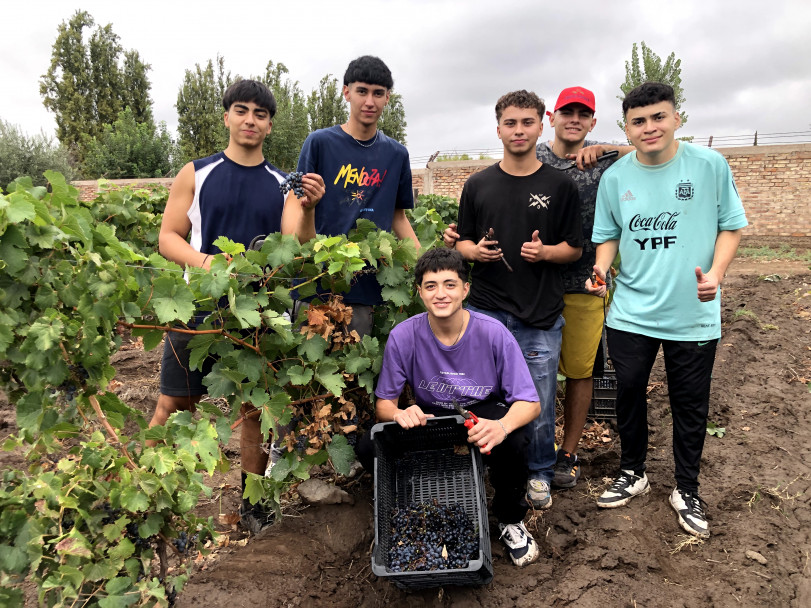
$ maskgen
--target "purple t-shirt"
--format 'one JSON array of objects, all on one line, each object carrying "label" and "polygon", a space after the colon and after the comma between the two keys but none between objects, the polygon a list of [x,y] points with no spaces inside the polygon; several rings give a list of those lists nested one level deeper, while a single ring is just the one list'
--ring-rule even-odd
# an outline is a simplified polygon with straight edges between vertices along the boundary
[{"label": "purple t-shirt", "polygon": [[437,407],[453,410],[453,397],[464,407],[491,396],[500,400],[508,406],[519,400],[537,402],[539,398],[523,355],[516,340],[500,322],[485,315],[470,311],[470,319],[466,332],[456,345],[446,346],[437,340],[431,330],[426,312],[402,322],[391,331],[385,349],[382,368],[375,393],[378,398],[398,400],[406,382],[412,387],[417,403],[422,407]]}]

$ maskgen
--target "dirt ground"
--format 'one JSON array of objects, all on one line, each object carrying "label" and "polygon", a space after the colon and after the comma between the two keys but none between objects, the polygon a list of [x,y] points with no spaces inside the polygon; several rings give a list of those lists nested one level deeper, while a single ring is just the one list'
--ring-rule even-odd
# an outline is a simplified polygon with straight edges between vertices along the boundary
[{"label": "dirt ground", "polygon": [[[660,357],[652,376],[649,402],[650,448],[648,466],[651,492],[620,509],[598,510],[594,500],[619,465],[619,443],[612,429],[610,443],[591,442],[591,449],[580,451],[583,476],[575,489],[554,492],[552,509],[531,514],[526,523],[541,547],[541,559],[523,570],[512,566],[490,521],[495,577],[491,584],[477,588],[448,587],[405,593],[370,572],[370,551],[373,540],[373,482],[367,473],[343,485],[355,498],[354,505],[307,507],[294,503],[286,506],[283,519],[254,538],[219,524],[228,543],[199,563],[176,606],[286,607],[460,606],[575,606],[588,608],[662,606],[674,607],[811,606],[811,336],[811,272],[807,263],[778,261],[760,262],[744,259],[735,262],[724,285],[723,333],[714,370],[710,420],[726,430],[724,437],[707,436],[702,463],[701,492],[708,505],[712,537],[703,543],[683,534],[666,499],[673,488],[673,461],[667,389]],[[134,348],[117,354],[118,391],[128,403],[151,411],[156,395],[159,355]],[[227,476],[213,478],[214,496],[199,507],[202,515],[235,513],[239,498],[238,442],[235,437],[226,450],[235,465]],[[0,403],[0,437],[13,431],[13,413],[6,403]]]}]

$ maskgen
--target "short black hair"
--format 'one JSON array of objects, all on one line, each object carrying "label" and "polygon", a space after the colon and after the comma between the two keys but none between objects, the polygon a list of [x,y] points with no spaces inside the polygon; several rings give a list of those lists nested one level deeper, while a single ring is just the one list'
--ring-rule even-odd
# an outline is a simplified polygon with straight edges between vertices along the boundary
[{"label": "short black hair", "polygon": [[497,122],[500,121],[501,116],[506,108],[511,106],[523,109],[537,109],[539,118],[543,119],[544,114],[546,109],[544,100],[540,98],[533,92],[529,92],[525,90],[520,90],[508,93],[502,96],[498,101],[495,107]]},{"label": "short black hair", "polygon": [[265,109],[269,112],[270,118],[273,118],[277,110],[277,103],[272,93],[265,84],[254,80],[242,79],[231,84],[225,92],[222,101],[225,111],[229,111],[232,105],[237,102],[253,102],[258,106]]},{"label": "short black hair", "polygon": [[667,84],[655,82],[646,82],[631,90],[624,98],[622,104],[623,115],[626,116],[629,109],[653,105],[663,101],[667,101],[673,104],[674,108],[676,104],[674,89]]},{"label": "short black hair", "polygon": [[455,271],[463,282],[468,282],[470,271],[470,266],[461,253],[454,249],[442,246],[429,250],[421,255],[416,264],[415,269],[415,284],[420,287],[425,273],[430,272],[437,272],[445,270]]},{"label": "short black hair", "polygon": [[350,62],[344,75],[343,80],[343,84],[347,86],[354,82],[363,82],[369,84],[382,86],[388,89],[392,88],[394,83],[391,72],[384,62],[376,56],[364,55]]}]

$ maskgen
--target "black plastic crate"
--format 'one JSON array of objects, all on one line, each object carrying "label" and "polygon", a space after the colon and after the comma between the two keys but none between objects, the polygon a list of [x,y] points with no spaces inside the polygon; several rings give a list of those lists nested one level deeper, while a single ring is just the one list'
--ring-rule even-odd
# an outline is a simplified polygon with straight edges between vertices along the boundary
[{"label": "black plastic crate", "polygon": [[[430,418],[425,426],[406,430],[394,422],[375,425],[370,433],[375,447],[375,542],[372,554],[372,570],[375,575],[392,580],[399,588],[418,589],[450,585],[486,585],[493,579],[493,571],[482,461],[479,450],[469,448],[466,429],[460,416]],[[410,503],[431,502],[436,499],[440,505],[461,504],[479,534],[479,556],[470,561],[467,568],[426,571],[392,572],[387,568],[389,551],[391,547],[391,517],[393,509],[406,507]],[[464,449],[453,449],[461,445]]]},{"label": "black plastic crate", "polygon": [[588,414],[588,418],[599,419],[616,419],[617,380],[615,371],[606,367],[603,373],[603,377],[595,377],[593,380],[593,395]]}]

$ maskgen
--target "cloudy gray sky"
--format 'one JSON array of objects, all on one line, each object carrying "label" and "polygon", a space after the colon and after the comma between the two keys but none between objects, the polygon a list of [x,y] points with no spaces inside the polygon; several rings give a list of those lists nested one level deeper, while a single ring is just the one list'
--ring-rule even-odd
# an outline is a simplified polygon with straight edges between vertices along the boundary
[{"label": "cloudy gray sky", "polygon": [[408,123],[408,147],[415,165],[423,165],[431,153],[501,148],[495,133],[494,103],[502,93],[521,88],[534,90],[552,105],[563,86],[582,85],[596,92],[598,123],[593,135],[606,141],[623,139],[616,123],[620,113],[619,90],[633,43],[643,41],[664,59],[673,51],[681,61],[687,123],[680,133],[697,137],[804,132],[803,141],[811,141],[811,119],[807,113],[811,94],[811,4],[808,0],[736,1],[686,0],[660,3],[655,0],[552,2],[533,0],[412,0],[367,2],[322,0],[249,2],[169,1],[111,2],[107,0],[32,0],[3,4],[0,43],[0,118],[19,125],[24,131],[54,133],[55,121],[42,105],[38,81],[47,69],[58,25],[79,9],[87,10],[99,24],[111,23],[124,48],[135,48],[152,68],[150,75],[156,117],[175,129],[177,118],[174,104],[186,69],[222,54],[229,70],[244,76],[263,73],[268,60],[284,63],[307,94],[327,72],[341,77],[348,61],[362,54],[376,54],[386,61],[394,75],[395,89],[402,94]]}]

